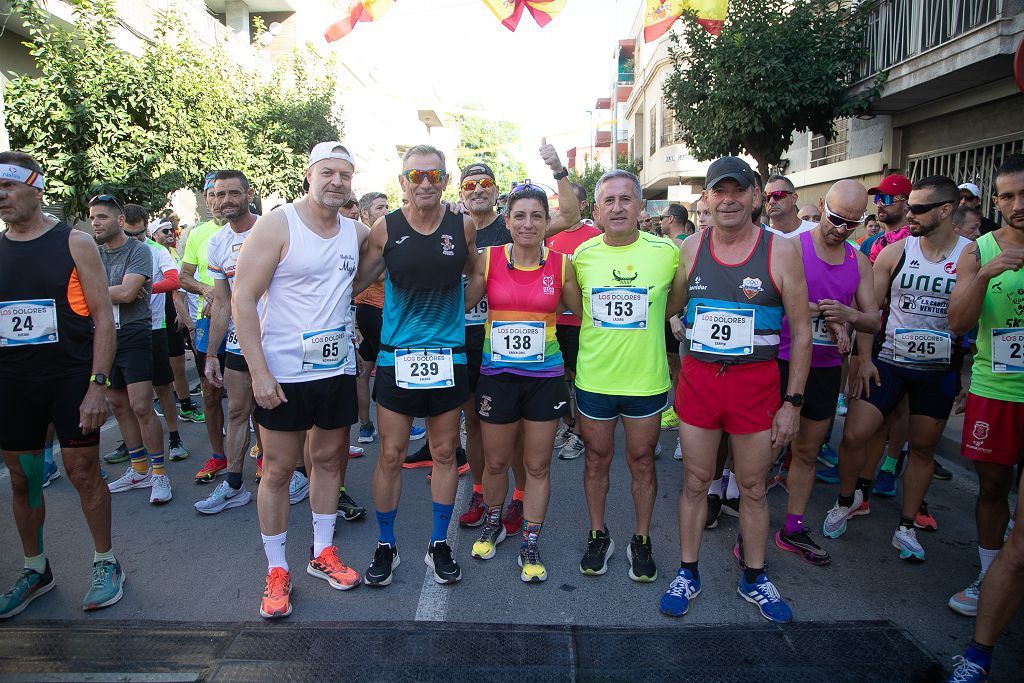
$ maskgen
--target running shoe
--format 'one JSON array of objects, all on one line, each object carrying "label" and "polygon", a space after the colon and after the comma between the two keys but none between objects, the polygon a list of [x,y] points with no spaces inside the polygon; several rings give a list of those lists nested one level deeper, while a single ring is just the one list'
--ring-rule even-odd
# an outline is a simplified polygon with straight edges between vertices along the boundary
[{"label": "running shoe", "polygon": [[922,501],[920,508],[914,519],[914,526],[919,529],[930,531],[937,531],[937,520],[931,515],[926,501]]},{"label": "running shoe", "polygon": [[[742,538],[742,534],[737,534],[737,539],[733,548],[733,554],[737,567],[742,572],[747,568],[743,559],[744,554]],[[765,566],[767,569],[767,561]]]},{"label": "running shoe", "polygon": [[954,669],[951,675],[948,679],[947,683],[984,683],[988,681],[988,672],[984,668],[960,655],[953,657],[954,665]]},{"label": "running shoe", "polygon": [[484,523],[479,539],[472,544],[471,556],[477,559],[484,560],[493,558],[496,553],[496,546],[507,538],[506,528],[500,521],[496,524],[492,524],[489,520]]},{"label": "running shoe", "polygon": [[473,492],[465,512],[461,514],[458,520],[459,526],[470,528],[474,528],[483,524],[486,511],[486,506],[483,502],[483,493]]},{"label": "running shoe", "polygon": [[722,507],[721,512],[727,515],[734,517],[739,518],[740,514],[740,498],[722,498]]},{"label": "running shoe", "polygon": [[249,453],[249,457],[255,459],[261,457],[262,453],[258,444],[255,444],[250,448]]},{"label": "running shoe", "polygon": [[815,478],[820,481],[830,484],[836,484],[840,483],[840,474],[838,466],[834,466],[821,469],[817,469],[815,473]]},{"label": "running shoe", "polygon": [[899,453],[894,471],[897,478],[901,476],[905,468],[909,453],[909,448],[905,447]]},{"label": "running shoe", "polygon": [[952,596],[948,602],[948,606],[954,611],[965,616],[974,617],[977,615],[978,603],[980,592],[980,585],[985,575],[980,572],[977,577],[969,586]]},{"label": "running shoe", "polygon": [[251,415],[248,419],[248,425],[250,434],[251,433],[255,433],[255,428]]},{"label": "running shoe", "polygon": [[507,506],[502,516],[501,521],[504,528],[507,534],[511,535],[519,533],[522,529],[523,523],[523,501],[513,499]]},{"label": "running shoe", "polygon": [[243,506],[249,503],[252,496],[243,485],[237,490],[232,488],[227,481],[222,481],[207,498],[196,502],[193,506],[198,512],[209,515],[216,514],[226,509]]},{"label": "running shoe", "polygon": [[680,568],[668,589],[660,599],[659,608],[664,615],[675,617],[680,617],[688,613],[689,602],[700,594],[701,588],[699,577],[695,578],[691,572],[687,569]]},{"label": "running shoe", "polygon": [[291,590],[291,582],[289,572],[280,567],[271,568],[266,577],[266,584],[259,612],[262,617],[268,619],[277,619],[286,617],[292,613],[292,608],[289,597]]},{"label": "running shoe", "polygon": [[158,398],[153,398],[153,408],[156,415],[160,417],[164,417],[164,413],[162,409]]},{"label": "running shoe", "polygon": [[108,464],[117,464],[128,461],[130,457],[128,450],[124,442],[122,441],[115,450],[103,456],[104,462]]},{"label": "running shoe", "polygon": [[[339,558],[336,546],[328,546],[317,556],[311,559],[307,566],[307,574],[325,580],[334,588],[342,591],[349,590],[360,584],[361,578],[357,572],[344,564]],[[312,547],[310,553],[312,557]]]},{"label": "running shoe", "polygon": [[134,489],[148,488],[152,486],[152,479],[151,470],[147,470],[146,474],[137,474],[133,468],[129,466],[124,474],[118,479],[108,484],[109,493],[115,493],[122,492]]},{"label": "running shoe", "polygon": [[394,569],[400,565],[400,557],[396,547],[390,544],[378,542],[371,565],[364,574],[364,580],[367,586],[383,587],[388,585],[392,582]]},{"label": "running shoe", "polygon": [[456,462],[458,473],[460,477],[468,472],[470,468],[466,451],[461,447],[456,447]]},{"label": "running shoe", "polygon": [[661,430],[668,430],[678,428],[679,424],[679,419],[673,408],[669,407],[661,413],[660,420],[660,426]]},{"label": "running shoe", "polygon": [[261,453],[256,460],[256,468],[255,477],[257,485],[258,485],[262,478],[263,468],[263,454]]},{"label": "running shoe", "polygon": [[925,551],[918,541],[916,535],[916,531],[913,527],[909,527],[898,526],[892,538],[892,543],[893,547],[900,551],[899,555],[901,559],[906,560],[925,561]]},{"label": "running shoe", "polygon": [[745,576],[741,575],[737,591],[739,595],[749,602],[757,606],[761,615],[768,620],[777,623],[789,623],[792,619],[792,612],[790,606],[782,599],[778,590],[765,574],[761,574],[754,583],[747,583]]},{"label": "running shoe", "polygon": [[939,480],[947,481],[953,479],[953,473],[936,460],[935,459],[934,465],[933,478]]},{"label": "running shoe", "polygon": [[654,453],[654,457],[656,458],[662,454],[663,450],[663,448],[660,442],[661,441],[657,441],[655,446]]},{"label": "running shoe", "polygon": [[719,521],[719,517],[722,511],[722,497],[716,494],[707,494],[707,516],[705,524],[705,529],[712,529],[717,528]]},{"label": "running shoe", "polygon": [[169,478],[165,475],[152,475],[151,480],[151,492],[150,503],[156,505],[165,504],[171,501],[172,497],[172,493]]},{"label": "running shoe", "polygon": [[634,535],[627,549],[627,558],[630,568],[628,573],[630,578],[637,582],[654,582],[657,578],[657,570],[653,556],[650,538],[646,536]]},{"label": "running shoe", "polygon": [[1015,522],[1013,518],[1011,518],[1008,523],[1005,531],[1004,532],[1004,544],[1008,540],[1009,536],[1014,529],[1015,525]]},{"label": "running shoe", "polygon": [[178,416],[180,420],[196,423],[205,423],[205,416],[201,409],[197,406],[193,405],[191,407],[183,408],[179,407],[178,412]]},{"label": "running shoe", "polygon": [[170,461],[175,462],[182,461],[188,458],[190,454],[180,438],[169,442],[168,449],[168,457]]},{"label": "running shoe", "polygon": [[894,497],[897,492],[897,482],[895,474],[884,469],[879,471],[872,490],[872,495],[876,495],[882,497]]},{"label": "running shoe", "polygon": [[47,461],[44,465],[44,475],[42,488],[47,488],[50,484],[61,476],[60,470],[53,462]]},{"label": "running shoe", "polygon": [[542,582],[546,581],[547,577],[546,569],[541,560],[538,548],[534,545],[528,545],[520,550],[518,558],[518,564],[522,569],[520,577],[523,582],[527,583]]},{"label": "running shoe", "polygon": [[222,474],[226,474],[227,463],[226,458],[220,457],[213,457],[211,456],[200,470],[195,474],[195,482],[201,484],[212,482],[218,476]]},{"label": "running shoe", "polygon": [[337,510],[337,516],[342,518],[346,521],[356,521],[366,516],[367,511],[365,507],[359,506],[347,493],[344,487],[339,489],[339,496]]},{"label": "running shoe", "polygon": [[777,532],[775,536],[775,541],[778,548],[795,554],[808,564],[819,566],[827,565],[831,559],[828,553],[814,542],[811,538],[807,529],[803,528],[799,533],[787,534],[784,529]]},{"label": "running shoe", "polygon": [[553,449],[556,450],[560,449],[564,446],[572,433],[572,429],[569,425],[562,423],[557,432],[553,444]]},{"label": "running shoe", "polygon": [[567,439],[565,443],[559,452],[558,457],[563,460],[570,460],[579,458],[585,451],[585,446],[583,440],[578,434],[572,433]]},{"label": "running shoe", "polygon": [[0,595],[0,620],[13,617],[25,610],[31,602],[55,587],[55,581],[47,559],[45,569],[41,574],[31,569],[25,568],[12,586],[4,593]]},{"label": "running shoe", "polygon": [[408,454],[402,466],[404,469],[411,469],[425,467],[430,467],[433,465],[432,458],[429,447],[429,442],[428,442],[415,452]]},{"label": "running shoe", "polygon": [[309,479],[299,471],[293,469],[289,484],[289,501],[291,505],[297,504],[304,500],[309,494]]},{"label": "running shoe", "polygon": [[600,531],[591,530],[589,534],[587,544],[587,549],[580,562],[580,570],[583,574],[595,576],[603,575],[607,572],[608,562],[614,552],[615,546],[613,541],[606,530]]},{"label": "running shoe", "polygon": [[200,395],[201,393],[201,382],[199,382],[190,389],[190,395]]},{"label": "running shoe", "polygon": [[349,445],[348,452],[349,458],[357,458],[363,456],[365,452],[365,449],[359,446]]},{"label": "running shoe", "polygon": [[835,448],[829,442],[825,442],[820,446],[816,461],[829,468],[838,466],[839,455]]},{"label": "running shoe", "polygon": [[359,443],[372,443],[377,435],[377,431],[374,423],[371,421],[361,425],[360,424],[357,441]]},{"label": "running shoe", "polygon": [[838,399],[836,409],[836,415],[841,417],[845,417],[848,412],[847,399],[845,393],[840,393]]},{"label": "running shoe", "polygon": [[412,441],[418,440],[426,437],[427,431],[425,427],[414,424],[410,427],[409,440]]},{"label": "running shoe", "polygon": [[113,605],[123,597],[123,587],[125,580],[125,575],[118,561],[111,561],[103,560],[93,564],[90,588],[83,600],[83,611],[92,611]]},{"label": "running shoe", "polygon": [[858,488],[854,493],[854,499],[850,507],[842,507],[837,500],[832,509],[828,512],[823,524],[822,535],[833,539],[838,538],[844,534],[847,528],[847,523],[852,511],[857,510],[863,502],[863,494]]},{"label": "running shoe", "polygon": [[434,579],[438,584],[452,584],[462,579],[461,570],[458,564],[454,559],[451,548],[445,539],[430,544],[424,557],[425,564],[433,569]]},{"label": "running shoe", "polygon": [[673,455],[674,460],[682,461],[683,457],[681,446],[681,440],[677,437],[677,443]]},{"label": "running shoe", "polygon": [[863,500],[861,504],[850,512],[849,519],[857,516],[866,516],[870,515],[871,511],[870,504],[870,500]]}]

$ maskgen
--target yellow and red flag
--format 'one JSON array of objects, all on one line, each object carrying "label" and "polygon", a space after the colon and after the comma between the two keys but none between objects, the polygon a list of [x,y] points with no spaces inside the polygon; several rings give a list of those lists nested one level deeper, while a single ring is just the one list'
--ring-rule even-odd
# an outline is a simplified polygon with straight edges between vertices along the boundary
[{"label": "yellow and red flag", "polygon": [[644,21],[644,36],[645,42],[651,42],[664,35],[681,15],[687,9],[694,11],[698,17],[697,21],[708,32],[713,35],[719,35],[725,20],[728,8],[728,0],[646,0],[646,9]]},{"label": "yellow and red flag", "polygon": [[482,0],[499,20],[511,31],[515,32],[524,11],[528,11],[541,28],[545,27],[565,6],[568,0]]},{"label": "yellow and red flag", "polygon": [[371,22],[377,20],[393,7],[397,0],[342,0],[341,7],[336,8],[341,17],[327,27],[324,34],[326,41],[330,43],[338,40],[349,34],[359,22]]}]

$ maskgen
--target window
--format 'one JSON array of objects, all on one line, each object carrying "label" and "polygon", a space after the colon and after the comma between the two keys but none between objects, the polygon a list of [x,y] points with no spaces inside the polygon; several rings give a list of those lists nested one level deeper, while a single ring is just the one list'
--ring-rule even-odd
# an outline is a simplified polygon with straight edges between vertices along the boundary
[{"label": "window", "polygon": [[660,147],[682,144],[682,129],[675,116],[674,110],[669,107],[667,103],[663,101],[661,109],[662,127],[662,131]]},{"label": "window", "polygon": [[848,119],[835,121],[833,137],[828,139],[821,135],[816,135],[811,138],[810,145],[810,167],[814,168],[846,160],[848,152]]},{"label": "window", "polygon": [[656,152],[657,132],[657,107],[651,107],[649,114],[650,119],[649,122],[649,155],[653,156]]}]

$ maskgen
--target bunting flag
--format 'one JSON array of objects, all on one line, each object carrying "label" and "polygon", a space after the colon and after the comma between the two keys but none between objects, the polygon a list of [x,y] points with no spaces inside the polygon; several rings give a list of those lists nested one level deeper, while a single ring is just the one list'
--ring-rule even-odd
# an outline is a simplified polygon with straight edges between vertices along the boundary
[{"label": "bunting flag", "polygon": [[349,0],[341,2],[343,9],[339,9],[338,13],[342,17],[327,27],[324,34],[325,40],[329,43],[339,40],[349,34],[359,22],[371,22],[377,20],[393,7],[397,0]]},{"label": "bunting flag", "polygon": [[725,20],[728,8],[728,0],[646,0],[646,9],[644,23],[644,42],[651,42],[664,35],[681,15],[687,9],[694,11],[698,17],[697,21],[707,32],[713,35],[719,35]]},{"label": "bunting flag", "polygon": [[540,27],[546,26],[557,14],[563,10],[568,0],[482,0],[509,31],[515,31],[523,14],[524,10],[529,12]]}]

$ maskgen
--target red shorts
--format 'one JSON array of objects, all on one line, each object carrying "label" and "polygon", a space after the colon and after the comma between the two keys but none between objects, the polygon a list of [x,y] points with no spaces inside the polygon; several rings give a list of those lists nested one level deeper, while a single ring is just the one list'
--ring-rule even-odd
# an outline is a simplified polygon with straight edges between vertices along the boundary
[{"label": "red shorts", "polygon": [[1021,453],[1024,446],[1024,403],[985,398],[968,392],[962,435],[961,454],[971,460],[1014,467],[1021,459]]},{"label": "red shorts", "polygon": [[774,360],[724,366],[717,363],[709,363],[685,356],[677,383],[674,406],[681,422],[704,429],[714,430],[719,429],[730,434],[749,434],[770,430],[774,416],[781,405],[779,368]]}]

